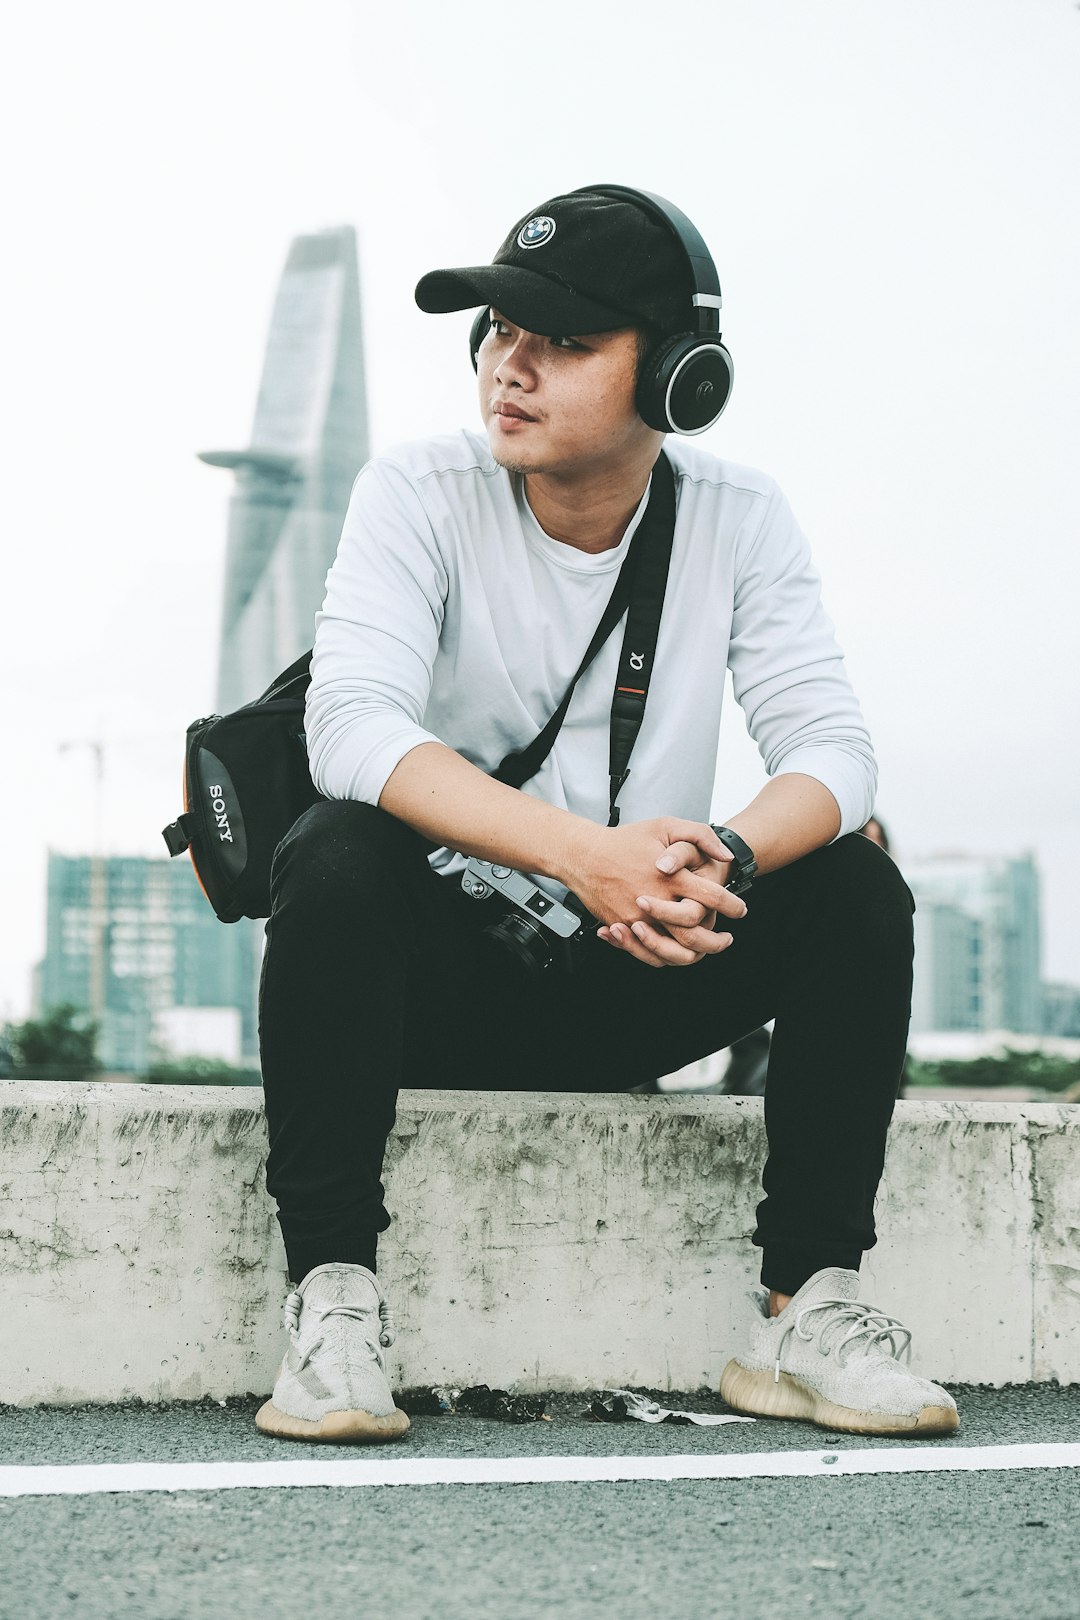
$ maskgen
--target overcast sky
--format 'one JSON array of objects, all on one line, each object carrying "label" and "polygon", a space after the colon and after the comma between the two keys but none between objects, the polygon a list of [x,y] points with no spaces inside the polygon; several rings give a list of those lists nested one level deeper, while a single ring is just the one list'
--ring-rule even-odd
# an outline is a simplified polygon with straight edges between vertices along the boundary
[{"label": "overcast sky", "polygon": [[[230,475],[196,462],[198,449],[247,443],[273,293],[293,234],[345,222],[359,230],[373,447],[478,421],[463,316],[421,316],[411,290],[427,268],[486,260],[517,216],[559,190],[608,180],[667,194],[697,222],[718,263],[737,380],[731,406],[703,444],[778,478],[808,534],[881,762],[880,806],[903,860],[941,849],[1037,853],[1044,876],[1045,975],[1080,982],[1076,621],[1080,516],[1080,226],[1080,11],[1072,0],[665,0],[549,0],[534,6],[191,0],[183,7],[70,3],[20,8],[0,71],[0,116],[9,169],[4,277],[5,464],[0,609],[5,771],[0,804],[0,1017],[27,1013],[30,965],[43,953],[46,850],[90,851],[96,814],[91,739],[107,744],[100,822],[106,851],[161,854],[160,828],[178,812],[183,728],[212,704]],[[725,724],[716,812],[730,815],[756,790],[761,772],[737,712]]]}]

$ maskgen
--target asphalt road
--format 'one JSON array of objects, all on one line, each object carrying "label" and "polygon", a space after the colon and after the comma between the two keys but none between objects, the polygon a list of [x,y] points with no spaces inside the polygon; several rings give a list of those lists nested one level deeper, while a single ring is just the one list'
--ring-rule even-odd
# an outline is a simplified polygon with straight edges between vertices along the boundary
[{"label": "asphalt road", "polygon": [[[0,1499],[0,1616],[4,1619],[179,1620],[221,1612],[235,1620],[378,1615],[380,1620],[713,1620],[786,1620],[801,1615],[909,1620],[1080,1620],[1080,1469],[702,1481],[265,1489]],[[0,1465],[328,1458],[329,1448],[274,1442],[253,1429],[254,1400],[189,1406],[0,1411]],[[514,1426],[459,1415],[415,1418],[412,1434],[393,1457],[634,1456],[868,1449],[894,1445],[774,1421],[709,1429],[586,1422],[583,1398],[559,1397],[548,1404],[553,1421]],[[939,1448],[1080,1441],[1080,1387],[1031,1386],[1003,1391],[956,1390],[964,1426]],[[716,1399],[666,1396],[663,1404],[720,1408]]]}]

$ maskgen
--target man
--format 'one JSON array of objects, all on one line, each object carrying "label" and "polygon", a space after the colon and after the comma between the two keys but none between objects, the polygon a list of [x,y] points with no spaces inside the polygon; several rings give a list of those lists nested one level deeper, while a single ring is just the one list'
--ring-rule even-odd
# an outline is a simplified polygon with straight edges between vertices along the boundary
[{"label": "man", "polygon": [[[424,276],[416,300],[430,312],[480,307],[475,356],[484,429],[408,445],[369,464],[357,480],[317,630],[306,726],[313,780],[327,799],[302,816],[277,851],[261,1014],[271,1193],[276,1198],[293,1286],[285,1308],[291,1343],[258,1426],[277,1435],[348,1442],[398,1438],[409,1425],[391,1397],[382,1356],[395,1331],[375,1270],[377,1234],[389,1224],[380,1176],[399,1085],[605,1091],[642,1085],[775,1020],[767,1106],[769,1156],[754,1242],[763,1249],[761,1298],[744,1349],[727,1365],[720,1393],[740,1410],[816,1421],[856,1432],[923,1435],[957,1426],[952,1397],[901,1366],[907,1330],[857,1298],[860,1254],[874,1244],[873,1204],[905,1046],[911,989],[912,899],[893,863],[858,833],[872,810],[876,768],[803,538],[773,481],[664,436],[657,423],[656,378],[719,299],[694,285],[704,273],[687,243],[694,227],[656,198],[604,188],[555,198],[514,225],[491,265]],[[609,824],[608,740],[621,634],[612,634],[581,678],[549,757],[521,790],[487,774],[534,739],[558,707],[598,623],[646,506],[662,446],[674,469],[678,508],[648,705]],[[460,885],[468,855],[532,876],[545,896],[575,896],[591,919],[571,972],[523,967],[483,931],[492,918]],[[708,823],[725,665],[771,778],[754,800],[716,830]],[[463,1013],[484,1006],[482,1042]]]}]

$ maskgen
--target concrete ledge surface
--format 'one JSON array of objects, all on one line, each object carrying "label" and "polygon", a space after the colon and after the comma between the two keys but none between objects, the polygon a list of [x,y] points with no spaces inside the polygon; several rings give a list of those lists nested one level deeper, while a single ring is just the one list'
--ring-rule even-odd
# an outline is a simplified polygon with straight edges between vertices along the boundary
[{"label": "concrete ledge surface", "polygon": [[[547,1389],[587,1389],[616,1383],[679,1389],[713,1386],[746,1333],[746,1290],[756,1279],[761,1255],[749,1245],[766,1142],[760,1100],[675,1094],[656,1096],[403,1092],[385,1174],[394,1223],[380,1243],[380,1274],[400,1321],[394,1376],[399,1386],[476,1383]],[[262,1176],[266,1141],[260,1089],[21,1084],[0,1086],[0,1402],[18,1404],[190,1399],[270,1390],[283,1343],[284,1254]],[[1080,1381],[1080,1109],[1061,1104],[898,1103],[878,1205],[879,1245],[865,1260],[863,1296],[901,1318],[914,1332],[914,1365],[936,1379],[969,1382]]]}]

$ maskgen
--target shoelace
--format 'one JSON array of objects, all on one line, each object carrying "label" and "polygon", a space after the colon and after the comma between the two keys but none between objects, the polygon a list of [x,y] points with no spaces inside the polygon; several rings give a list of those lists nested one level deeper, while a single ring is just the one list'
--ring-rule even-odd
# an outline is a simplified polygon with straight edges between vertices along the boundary
[{"label": "shoelace", "polygon": [[[290,1293],[284,1302],[283,1322],[294,1345],[298,1347],[300,1313],[304,1304],[302,1296],[298,1290]],[[392,1310],[387,1300],[380,1293],[378,1306],[380,1321],[379,1345],[388,1349],[395,1341],[397,1329]],[[316,1313],[320,1322],[330,1315],[341,1315],[364,1324],[371,1313],[356,1306],[340,1304],[322,1308],[308,1306],[309,1310]],[[323,1344],[323,1336],[319,1335],[302,1355],[298,1363],[297,1370],[304,1368],[311,1356]]]},{"label": "shoelace", "polygon": [[[779,1383],[782,1351],[792,1333],[805,1342],[812,1342],[815,1334],[802,1328],[803,1318],[816,1311],[828,1308],[837,1310],[837,1315],[822,1327],[818,1348],[821,1355],[828,1355],[835,1344],[837,1363],[844,1365],[843,1347],[866,1337],[864,1348],[867,1354],[887,1339],[890,1355],[898,1361],[902,1354],[910,1365],[912,1333],[898,1320],[875,1308],[857,1301],[825,1299],[801,1308],[785,1329],[778,1344],[774,1368],[774,1382]],[[832,1330],[846,1321],[851,1321],[847,1331],[838,1340],[833,1333],[833,1343],[827,1342]],[[897,1335],[903,1335],[904,1342],[898,1346]]]}]

